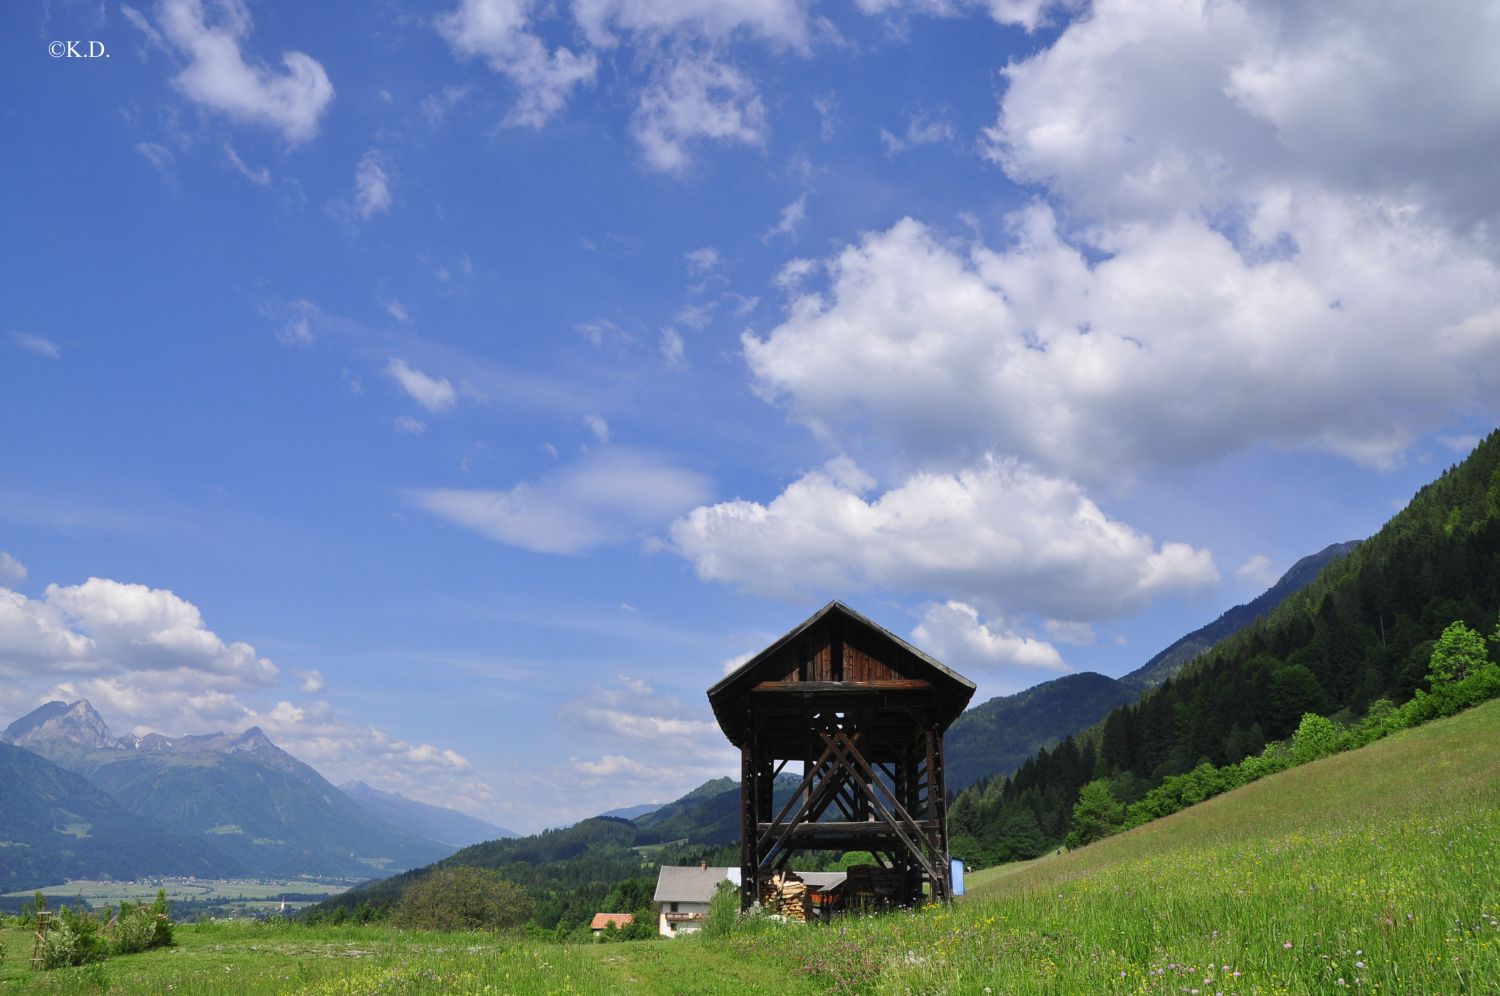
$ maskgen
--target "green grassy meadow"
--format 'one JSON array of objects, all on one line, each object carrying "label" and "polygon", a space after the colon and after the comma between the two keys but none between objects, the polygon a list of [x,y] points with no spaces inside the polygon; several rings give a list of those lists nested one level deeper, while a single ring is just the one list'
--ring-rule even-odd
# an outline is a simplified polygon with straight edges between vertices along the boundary
[{"label": "green grassy meadow", "polygon": [[1500,701],[1274,776],[1161,820],[1070,853],[972,875],[969,896],[949,908],[843,920],[825,928],[757,922],[724,939],[600,945],[553,945],[474,934],[418,934],[385,928],[205,923],[178,928],[178,946],[43,975],[25,968],[30,939],[16,928],[0,933],[9,953],[0,967],[0,988],[31,992],[334,993],[968,993],[1496,993],[1500,982]]}]

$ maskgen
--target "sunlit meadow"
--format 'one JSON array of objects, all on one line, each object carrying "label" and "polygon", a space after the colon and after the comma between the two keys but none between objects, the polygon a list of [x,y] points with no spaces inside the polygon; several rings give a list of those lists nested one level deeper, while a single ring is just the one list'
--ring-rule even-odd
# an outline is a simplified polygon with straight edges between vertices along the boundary
[{"label": "sunlit meadow", "polygon": [[178,931],[179,947],[41,975],[25,968],[25,934],[8,929],[0,986],[26,991],[240,993],[722,993],[753,992],[941,993],[1494,993],[1500,980],[1500,701],[1270,778],[1070,854],[971,876],[969,897],[951,906],[809,927],[758,921],[724,939],[585,946],[539,944],[472,934],[422,934],[379,927],[188,925]]}]

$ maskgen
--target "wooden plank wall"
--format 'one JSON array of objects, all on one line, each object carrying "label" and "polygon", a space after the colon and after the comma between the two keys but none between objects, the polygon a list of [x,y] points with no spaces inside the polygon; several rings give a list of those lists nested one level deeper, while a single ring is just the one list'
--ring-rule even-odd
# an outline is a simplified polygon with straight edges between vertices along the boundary
[{"label": "wooden plank wall", "polygon": [[870,650],[844,638],[845,634],[833,632],[827,626],[819,626],[783,650],[784,657],[777,669],[782,672],[782,677],[773,680],[782,683],[845,681],[852,682],[870,682],[902,679],[905,675]]}]

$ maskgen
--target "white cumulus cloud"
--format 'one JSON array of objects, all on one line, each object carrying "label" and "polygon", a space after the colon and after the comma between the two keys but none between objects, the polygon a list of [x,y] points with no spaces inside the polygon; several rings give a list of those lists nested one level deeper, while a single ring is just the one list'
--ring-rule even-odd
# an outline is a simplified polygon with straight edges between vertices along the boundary
[{"label": "white cumulus cloud", "polygon": [[0,587],[0,665],[15,669],[27,664],[42,664],[55,671],[105,676],[127,672],[152,672],[165,682],[247,688],[271,683],[278,677],[277,667],[244,642],[226,642],[207,627],[198,608],[170,591],[92,577],[80,585],[48,585],[43,598],[34,600]]},{"label": "white cumulus cloud", "polygon": [[0,582],[9,583],[19,583],[25,581],[28,575],[28,570],[23,563],[6,551],[0,551]]},{"label": "white cumulus cloud", "polygon": [[1109,517],[1072,482],[1044,474],[1013,459],[989,456],[955,473],[921,472],[874,496],[875,482],[845,457],[802,476],[767,504],[742,499],[698,507],[670,527],[674,548],[693,563],[700,578],[734,584],[746,591],[783,597],[871,588],[907,592],[944,592],[991,612],[1039,613],[1058,620],[1081,621],[1131,612],[1164,591],[1201,589],[1217,582],[1219,575],[1209,552],[1171,541],[1158,546],[1149,536]]},{"label": "white cumulus cloud", "polygon": [[[987,133],[988,153],[1014,180],[1042,188],[1046,202],[1014,213],[1001,244],[956,243],[911,218],[867,235],[827,260],[829,282],[794,294],[781,325],[743,341],[758,388],[831,442],[868,437],[922,464],[953,465],[987,451],[1014,453],[1047,470],[1098,486],[1166,465],[1190,466],[1263,447],[1315,449],[1377,466],[1393,463],[1420,436],[1500,411],[1500,273],[1492,234],[1500,220],[1500,188],[1492,180],[1500,143],[1500,24],[1482,3],[1454,3],[1439,19],[1421,7],[1339,0],[1314,5],[1099,0],[1033,56],[1011,64],[998,118]],[[1044,14],[1040,4],[990,11],[1025,24]],[[914,12],[934,5],[870,1],[870,10]]]},{"label": "white cumulus cloud", "polygon": [[253,29],[249,12],[242,0],[216,0],[209,13],[202,0],[161,0],[156,9],[162,33],[189,62],[173,83],[189,99],[234,118],[273,127],[292,145],[314,137],[320,119],[334,96],[334,89],[321,63],[299,50],[282,53],[283,72],[277,72],[252,59],[248,61],[240,46]]},{"label": "white cumulus cloud", "polygon": [[985,689],[976,699],[980,701],[994,694],[1008,694],[1047,678],[1072,670],[1053,644],[1016,631],[1015,627],[997,619],[982,620],[977,608],[961,601],[952,600],[927,606],[919,623],[912,631],[912,641],[942,662],[973,679]]},{"label": "white cumulus cloud", "polygon": [[[1037,205],[1013,217],[1012,243],[1003,249],[949,245],[909,218],[828,259],[829,287],[793,297],[785,321],[763,337],[744,335],[744,351],[762,395],[786,402],[797,417],[829,439],[865,426],[918,457],[964,457],[997,447],[1081,480],[1111,481],[1145,467],[1199,462],[1262,444],[1312,447],[1372,463],[1385,463],[1454,409],[1494,410],[1500,387],[1500,271],[1487,260],[1436,237],[1419,216],[1398,217],[1370,205],[1318,197],[1291,200],[1301,220],[1295,257],[1251,252],[1197,218],[1121,227],[1108,238],[1112,253],[1098,262],[1062,236],[1050,210]],[[1266,227],[1262,247],[1276,243],[1274,219],[1257,214],[1248,224]]]}]

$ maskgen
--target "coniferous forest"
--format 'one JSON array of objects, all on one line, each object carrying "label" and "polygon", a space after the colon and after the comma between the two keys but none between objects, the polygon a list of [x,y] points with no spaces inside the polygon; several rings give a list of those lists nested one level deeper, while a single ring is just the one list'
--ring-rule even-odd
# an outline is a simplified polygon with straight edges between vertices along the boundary
[{"label": "coniferous forest", "polygon": [[985,865],[1036,856],[1066,841],[1083,786],[1106,779],[1112,803],[1127,807],[1173,776],[1181,776],[1203,765],[1233,765],[1294,734],[1304,714],[1313,713],[1346,725],[1364,718],[1371,708],[1408,702],[1425,684],[1434,645],[1449,625],[1460,621],[1481,634],[1494,634],[1500,605],[1500,433],[1491,433],[1465,460],[1419,491],[1406,508],[1346,558],[1327,565],[1313,582],[1270,614],[1204,653],[1139,702],[1116,709],[1097,725],[1033,756],[1011,774],[982,781],[958,794],[950,810],[952,851],[972,864]]}]

